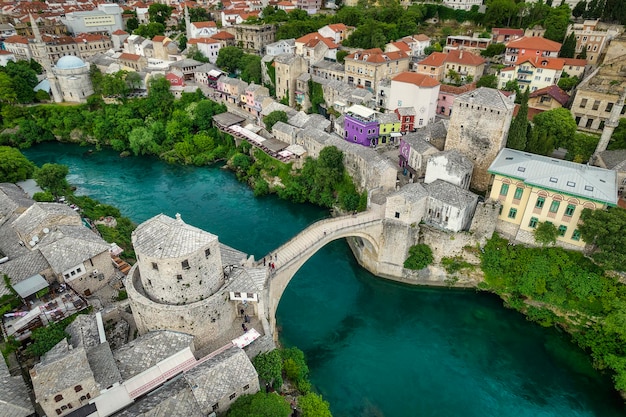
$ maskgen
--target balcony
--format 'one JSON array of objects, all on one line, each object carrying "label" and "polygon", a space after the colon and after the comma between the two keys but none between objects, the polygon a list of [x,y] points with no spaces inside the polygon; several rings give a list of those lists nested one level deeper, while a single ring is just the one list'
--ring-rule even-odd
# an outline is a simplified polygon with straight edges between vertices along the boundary
[{"label": "balcony", "polygon": [[527,74],[532,75],[533,73],[533,71],[520,68],[518,68],[518,73],[523,74]]}]

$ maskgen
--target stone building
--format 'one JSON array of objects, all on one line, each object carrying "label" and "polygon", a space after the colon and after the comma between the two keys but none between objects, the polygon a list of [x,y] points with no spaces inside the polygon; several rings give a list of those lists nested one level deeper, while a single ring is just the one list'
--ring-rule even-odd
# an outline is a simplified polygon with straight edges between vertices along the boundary
[{"label": "stone building", "polygon": [[13,376],[10,373],[5,361],[3,359],[0,363],[0,415],[14,417],[29,417],[35,415],[35,411],[33,405],[30,400],[29,391],[21,375]]},{"label": "stone building", "polygon": [[[626,59],[626,35],[613,40],[607,49],[606,56],[602,65],[593,73],[582,81],[577,88],[570,110],[578,126],[582,130],[594,133],[600,133],[611,114],[613,107],[618,100],[620,94],[626,87],[626,67],[623,63]],[[624,115],[626,111],[626,106],[620,114]]]},{"label": "stone building", "polygon": [[422,128],[435,120],[439,90],[440,85],[438,81],[425,75],[409,72],[405,72],[398,75],[391,80],[391,84],[390,95],[386,103],[386,108],[394,112],[397,108],[408,107],[413,107],[415,114],[415,119],[414,128]]},{"label": "stone building", "polygon": [[428,192],[421,183],[415,183],[406,185],[386,198],[385,211],[385,219],[391,220],[392,219],[403,222],[406,224],[419,224],[423,219],[426,208],[426,201],[428,196]]},{"label": "stone building", "polygon": [[62,94],[62,100],[68,102],[85,103],[88,97],[94,93],[93,87],[91,81],[89,65],[79,58],[74,56],[68,55],[58,60],[52,71],[56,77],[56,83],[58,83],[58,89]]},{"label": "stone building", "polygon": [[75,34],[82,33],[106,33],[110,34],[116,31],[124,28],[122,17],[122,10],[120,6],[114,3],[104,3],[98,5],[96,9],[88,11],[76,11],[67,13],[63,22],[71,33]]},{"label": "stone building", "polygon": [[487,170],[500,150],[505,147],[514,107],[513,101],[498,90],[483,87],[456,97],[448,128],[444,150],[456,149],[468,158],[475,165],[470,187],[480,191],[485,191],[489,185],[491,177]]},{"label": "stone building", "polygon": [[584,48],[586,51],[587,60],[592,64],[597,65],[599,62],[599,58],[608,43],[617,33],[612,31],[603,31],[598,29],[599,20],[586,20],[582,23],[574,23],[569,26],[567,32],[566,37],[570,35],[573,32],[576,38],[576,54],[581,54]]},{"label": "stone building", "polygon": [[478,200],[478,196],[468,190],[464,189],[440,179],[438,179],[433,182],[424,185],[428,193],[428,197],[423,221],[427,223],[453,232],[457,232],[469,229]]},{"label": "stone building", "polygon": [[[618,192],[618,196],[623,199],[626,195],[626,150],[621,149],[619,150],[605,150],[597,154],[594,164],[599,167],[615,171],[617,176]],[[625,207],[622,204],[621,207]]]},{"label": "stone building", "polygon": [[[448,83],[460,81],[462,83],[471,82],[468,80],[477,80],[483,75],[485,64],[485,60],[479,56],[462,49],[455,49],[447,53],[439,52],[435,52],[417,63],[416,68],[417,73],[426,75],[439,81]],[[460,78],[454,79],[449,75],[454,74]]]},{"label": "stone building", "polygon": [[274,61],[276,87],[276,98],[279,100],[288,97],[289,106],[293,107],[296,102],[296,90],[297,80],[299,76],[307,71],[308,67],[305,59],[297,55],[285,54],[275,56]]},{"label": "stone building", "polygon": [[[246,313],[251,316],[256,315],[259,292],[265,279],[265,269],[261,267],[261,271],[248,270],[238,279],[233,278],[233,268],[241,268],[246,258],[245,254],[220,244],[216,236],[184,223],[178,214],[175,219],[160,214],[139,225],[132,235],[133,244],[138,260],[129,273],[126,285],[134,317],[140,334],[144,334],[150,331],[166,329],[194,335],[197,346],[202,347],[218,338],[231,329],[238,314],[238,305],[245,300],[251,307]],[[231,292],[240,294],[239,297],[229,296]],[[231,279],[225,280],[227,271]],[[249,278],[253,275],[258,278]],[[237,290],[231,291],[236,286]]]},{"label": "stone building", "polygon": [[582,249],[585,245],[577,226],[583,209],[603,209],[617,204],[618,194],[615,171],[595,167],[528,153],[506,148],[500,152],[489,168],[494,177],[488,194],[490,200],[499,201],[502,207],[498,219],[497,230],[509,237],[525,243],[535,243],[533,232],[540,222],[552,222],[558,230],[557,244],[570,249]]},{"label": "stone building", "polygon": [[542,57],[550,57],[555,58],[557,57],[562,45],[560,43],[549,40],[542,37],[526,37],[526,36],[512,41],[506,44],[504,64],[512,64],[517,62],[519,55]]},{"label": "stone building", "polygon": [[235,44],[248,53],[254,53],[260,55],[264,54],[265,46],[275,41],[276,29],[275,25],[258,25],[240,24],[238,25],[225,27],[225,31],[235,36]]},{"label": "stone building", "polygon": [[429,157],[426,166],[426,173],[424,181],[427,185],[440,179],[466,190],[469,189],[473,167],[473,164],[464,156],[456,150],[439,152]]},{"label": "stone building", "polygon": [[437,153],[439,150],[426,141],[417,133],[405,134],[400,140],[399,153],[399,167],[404,170],[404,175],[408,175],[411,182],[425,176],[426,168],[426,163],[429,157]]}]

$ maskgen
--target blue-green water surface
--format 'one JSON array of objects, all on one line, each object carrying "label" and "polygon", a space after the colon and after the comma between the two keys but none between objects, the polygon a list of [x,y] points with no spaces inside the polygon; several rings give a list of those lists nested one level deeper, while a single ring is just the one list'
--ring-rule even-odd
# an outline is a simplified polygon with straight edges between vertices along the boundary
[{"label": "blue-green water surface", "polygon": [[[286,290],[278,310],[281,339],[286,346],[295,345],[305,351],[311,370],[311,379],[316,388],[330,403],[334,417],[370,416],[401,417],[424,416],[501,416],[558,417],[591,416],[607,417],[624,415],[624,408],[610,381],[593,370],[587,357],[569,342],[567,336],[554,329],[545,329],[524,320],[523,316],[504,308],[498,297],[472,291],[407,287],[376,278],[358,266],[345,242],[338,241],[324,247],[298,272]],[[327,216],[327,212],[313,206],[292,204],[272,197],[257,199],[245,185],[238,183],[232,174],[217,167],[199,168],[172,166],[150,158],[120,158],[111,150],[87,153],[87,148],[50,142],[23,152],[38,165],[48,162],[64,163],[70,167],[69,182],[77,187],[77,192],[116,206],[134,221],[139,223],[161,212],[171,216],[180,213],[186,222],[218,235],[220,241],[260,258],[313,222]]]}]

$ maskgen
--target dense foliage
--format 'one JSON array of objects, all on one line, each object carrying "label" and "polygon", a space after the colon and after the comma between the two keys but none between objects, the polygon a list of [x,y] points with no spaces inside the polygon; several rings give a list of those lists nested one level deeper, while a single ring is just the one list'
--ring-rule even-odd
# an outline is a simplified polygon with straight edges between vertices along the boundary
[{"label": "dense foliage", "polygon": [[66,193],[70,188],[66,178],[69,172],[69,168],[65,165],[49,163],[45,163],[41,168],[37,168],[34,173],[34,178],[39,186],[45,191],[49,192],[54,196],[60,196]]},{"label": "dense foliage", "polygon": [[244,53],[242,49],[232,46],[220,48],[216,62],[217,66],[231,73],[237,73],[242,80],[249,83],[253,82],[257,84],[261,84],[261,58],[257,55]]},{"label": "dense foliage", "polygon": [[531,248],[518,245],[509,245],[507,240],[495,235],[488,242],[481,257],[481,267],[485,274],[485,287],[501,295],[509,306],[525,313],[529,319],[546,326],[559,324],[568,330],[577,344],[591,353],[594,364],[598,369],[612,369],[616,388],[626,390],[626,288],[615,279],[607,276],[602,269],[581,253],[554,247],[548,248]]},{"label": "dense foliage", "polygon": [[230,407],[226,417],[286,417],[290,416],[292,411],[288,402],[281,396],[274,392],[267,393],[260,391],[253,395],[241,395]]},{"label": "dense foliage", "polygon": [[431,248],[425,244],[419,244],[410,247],[409,252],[409,257],[405,260],[404,265],[405,268],[413,270],[419,270],[424,268],[429,265],[433,262],[433,257]]},{"label": "dense foliage", "polygon": [[583,223],[578,226],[582,237],[585,242],[595,245],[597,249],[593,254],[593,258],[598,262],[607,268],[614,269],[622,271],[626,270],[626,210],[618,207],[614,207],[606,210],[596,210],[584,209],[581,215]]},{"label": "dense foliage", "polygon": [[[21,104],[34,102],[38,98],[33,88],[38,84],[37,74],[41,72],[41,66],[33,60],[29,61],[16,61],[18,62],[9,61],[5,67],[0,66],[0,102],[8,104],[21,103]],[[45,100],[49,96],[45,95],[39,97]]]},{"label": "dense foliage", "polygon": [[263,122],[265,125],[267,130],[271,132],[274,125],[279,121],[285,123],[288,121],[288,117],[285,111],[276,110],[263,117]]},{"label": "dense foliage", "polygon": [[529,124],[527,119],[528,115],[528,109],[529,89],[526,89],[522,96],[519,110],[512,122],[510,127],[506,145],[509,148],[519,150],[525,150],[527,143],[527,137]]},{"label": "dense foliage", "polygon": [[36,166],[30,161],[17,149],[6,146],[0,146],[0,182],[6,182],[13,183],[21,181],[31,177]]},{"label": "dense foliage", "polygon": [[26,352],[27,354],[39,357],[43,355],[51,349],[63,339],[69,339],[70,335],[65,332],[65,328],[74,321],[79,314],[86,314],[90,312],[90,309],[86,309],[72,315],[58,322],[49,325],[45,327],[41,327],[33,330],[31,337],[33,343],[27,347]]}]

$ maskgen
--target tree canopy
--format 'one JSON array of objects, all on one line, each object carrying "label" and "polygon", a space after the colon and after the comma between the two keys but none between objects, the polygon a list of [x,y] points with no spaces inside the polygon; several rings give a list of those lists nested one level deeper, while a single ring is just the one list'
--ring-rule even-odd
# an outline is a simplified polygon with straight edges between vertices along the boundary
[{"label": "tree canopy", "polygon": [[535,116],[533,120],[533,125],[528,141],[526,150],[530,152],[542,155],[549,155],[556,148],[563,146],[567,146],[568,141],[573,138],[577,128],[576,123],[569,110],[562,108],[558,108],[549,111],[543,112]]},{"label": "tree canopy", "polygon": [[605,265],[609,268],[621,270],[626,270],[626,210],[617,207],[606,210],[596,210],[584,209],[581,215],[583,223],[579,225],[579,230],[584,241],[597,247],[599,251],[595,252],[593,256],[596,260]]},{"label": "tree canopy", "polygon": [[159,23],[165,27],[168,20],[172,14],[173,8],[165,4],[159,3],[154,3],[149,6],[148,10],[149,20],[152,23]]},{"label": "tree canopy", "polygon": [[38,185],[43,189],[50,192],[55,196],[59,196],[65,194],[69,189],[69,184],[66,179],[70,169],[65,165],[60,164],[46,163],[40,168],[35,170],[34,177]]},{"label": "tree canopy", "polygon": [[332,417],[329,404],[327,401],[323,400],[322,396],[312,392],[298,398],[298,407],[302,413],[302,417]]},{"label": "tree canopy", "polygon": [[288,117],[286,113],[282,111],[277,110],[270,113],[266,116],[263,118],[263,122],[265,125],[267,130],[271,132],[272,128],[276,123],[280,121],[285,123],[288,121]]},{"label": "tree canopy", "polygon": [[528,107],[529,91],[527,88],[523,94],[522,93],[520,107],[518,113],[511,123],[506,146],[511,149],[522,150],[526,149],[528,129],[529,124],[527,119],[528,115]]},{"label": "tree canopy", "polygon": [[16,148],[5,146],[0,146],[0,182],[15,183],[27,179],[31,177],[36,166],[30,161]]},{"label": "tree canopy", "polygon": [[133,33],[148,39],[151,39],[159,35],[164,35],[165,31],[165,25],[161,23],[157,22],[151,22],[147,24],[141,24],[135,29]]},{"label": "tree canopy", "polygon": [[290,416],[292,410],[288,402],[281,396],[274,392],[267,393],[260,391],[253,395],[241,395],[230,407],[226,417],[286,417]]}]

